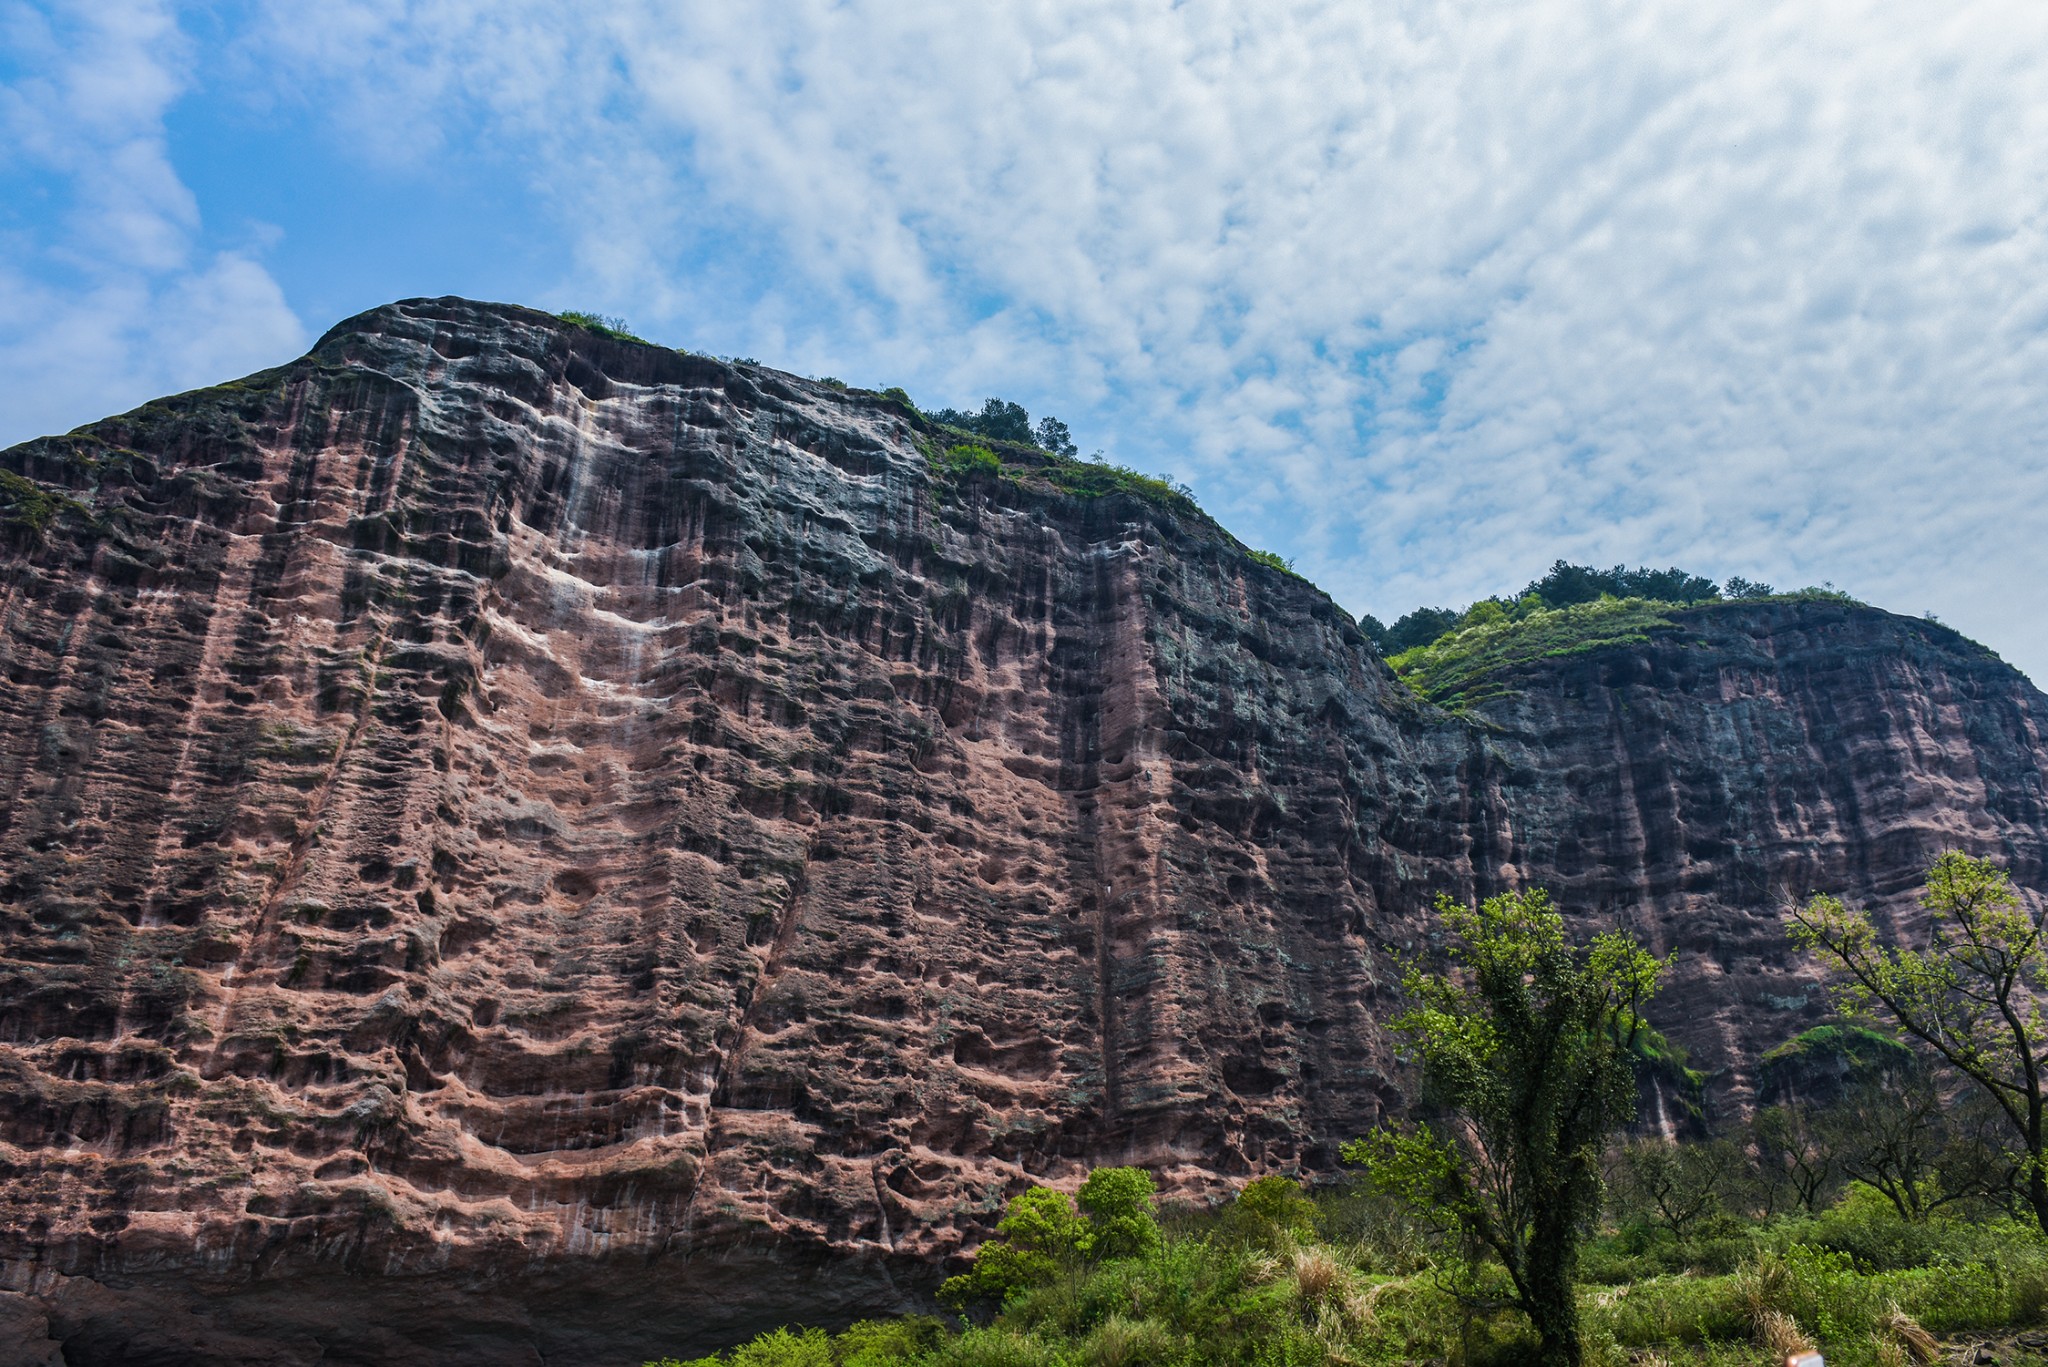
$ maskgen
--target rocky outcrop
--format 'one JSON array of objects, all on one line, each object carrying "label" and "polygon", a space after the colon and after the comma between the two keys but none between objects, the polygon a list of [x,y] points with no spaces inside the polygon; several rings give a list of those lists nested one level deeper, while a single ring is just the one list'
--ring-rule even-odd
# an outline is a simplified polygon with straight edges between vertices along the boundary
[{"label": "rocky outcrop", "polygon": [[922,418],[887,398],[610,338],[522,309],[435,299],[351,319],[295,364],[4,452],[0,614],[0,1319],[71,1362],[614,1362],[702,1350],[795,1314],[815,1321],[910,1305],[1018,1186],[1133,1161],[1194,1198],[1266,1170],[1329,1167],[1336,1144],[1402,1104],[1403,1080],[1384,1028],[1398,989],[1388,955],[1426,940],[1428,897],[1543,883],[1585,918],[1619,918],[1680,958],[1657,1018],[1738,1105],[1762,1050],[1820,1019],[1821,1004],[1779,929],[1783,904],[1817,887],[1863,896],[1910,920],[1917,871],[1950,844],[2001,857],[2027,887],[2048,887],[2042,694],[1944,628],[1841,603],[1780,603],[1687,610],[1649,643],[1537,662],[1467,717],[1416,701],[1324,594],[1261,563],[1179,499],[1135,486],[1083,497],[1023,450],[1000,472],[935,464]]}]

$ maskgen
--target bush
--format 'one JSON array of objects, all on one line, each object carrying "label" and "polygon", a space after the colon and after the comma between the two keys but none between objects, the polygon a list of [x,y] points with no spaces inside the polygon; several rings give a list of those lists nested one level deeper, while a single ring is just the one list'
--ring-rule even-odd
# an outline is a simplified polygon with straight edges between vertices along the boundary
[{"label": "bush", "polygon": [[562,320],[615,340],[644,343],[645,339],[634,334],[629,330],[626,319],[589,312],[570,310],[556,315]]},{"label": "bush", "polygon": [[956,473],[966,474],[979,473],[1000,475],[1002,471],[1002,460],[992,449],[979,443],[968,442],[956,445],[946,450],[941,458],[943,467]]},{"label": "bush", "polygon": [[1292,560],[1285,558],[1274,552],[1254,549],[1247,549],[1246,553],[1249,559],[1263,566],[1290,575],[1296,574]]},{"label": "bush", "polygon": [[1280,1174],[1272,1174],[1250,1182],[1227,1209],[1224,1219],[1226,1228],[1256,1244],[1269,1248],[1280,1247],[1292,1241],[1314,1237],[1320,1214],[1317,1206],[1296,1181]]},{"label": "bush", "polygon": [[939,1320],[923,1316],[914,1316],[896,1320],[857,1322],[835,1337],[832,1344],[834,1358],[839,1367],[894,1367],[926,1358],[948,1340],[947,1328]]},{"label": "bush", "polygon": [[[1261,1177],[1214,1211],[1179,1215],[1159,1230],[1150,1178],[1135,1169],[1103,1169],[1084,1183],[1085,1209],[1060,1193],[1038,1188],[1015,1197],[975,1267],[992,1271],[1010,1251],[1044,1255],[1027,1284],[1009,1287],[991,1325],[953,1329],[927,1318],[863,1321],[834,1336],[816,1328],[780,1329],[692,1364],[666,1359],[656,1367],[1305,1367],[1385,1367],[1429,1361],[1462,1367],[1526,1362],[1534,1344],[1526,1318],[1499,1308],[1509,1287],[1497,1262],[1466,1263],[1455,1248],[1422,1242],[1416,1260],[1394,1269],[1372,1241],[1414,1251],[1383,1210],[1355,1187],[1310,1194],[1284,1176]],[[1731,1254],[1715,1268],[1701,1266],[1709,1236],[1696,1230],[1683,1257],[1670,1231],[1647,1222],[1601,1235],[1585,1253],[1585,1269],[1633,1269],[1579,1293],[1588,1362],[1612,1367],[1659,1358],[1707,1367],[1754,1367],[1771,1338],[1810,1337],[1836,1367],[1904,1367],[1921,1362],[1929,1335],[1950,1336],[2036,1323],[2048,1305],[2048,1244],[2031,1225],[2009,1219],[1904,1221],[1883,1199],[1868,1193],[1842,1200],[1818,1216],[1725,1222]]]}]

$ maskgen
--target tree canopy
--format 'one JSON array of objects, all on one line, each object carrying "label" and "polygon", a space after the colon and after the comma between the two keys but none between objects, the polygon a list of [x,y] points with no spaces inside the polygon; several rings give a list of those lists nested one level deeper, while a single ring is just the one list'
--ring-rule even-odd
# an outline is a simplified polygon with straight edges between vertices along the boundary
[{"label": "tree canopy", "polygon": [[1707,578],[1676,567],[1657,569],[1619,565],[1603,570],[1558,559],[1546,573],[1529,583],[1516,595],[1483,599],[1460,611],[1437,606],[1412,609],[1387,627],[1369,615],[1360,623],[1382,654],[1391,656],[1435,642],[1453,630],[1483,622],[1527,604],[1556,609],[1608,598],[1645,600],[1681,605],[1725,599],[1750,600],[1771,596],[1775,590],[1768,584],[1733,575],[1724,588]]},{"label": "tree canopy", "polygon": [[1953,850],[1940,856],[1930,869],[1922,904],[1929,918],[1925,949],[1881,943],[1869,914],[1823,894],[1793,912],[1790,933],[1795,942],[1834,970],[1833,996],[1845,1015],[1888,1023],[1902,1037],[1931,1053],[1993,1104],[2022,1165],[2025,1197],[2044,1233],[2048,1233],[2048,1017],[2044,1017],[2043,995],[2048,992],[2048,942],[2043,941],[2048,902],[2023,900],[2001,868]]},{"label": "tree canopy", "polygon": [[927,414],[933,421],[990,439],[1038,447],[1055,455],[1071,458],[1079,452],[1067,424],[1054,417],[1046,416],[1033,425],[1030,414],[1022,405],[996,397],[988,397],[979,411],[971,412],[950,408],[932,410]]},{"label": "tree canopy", "polygon": [[1577,1367],[1583,1357],[1573,1286],[1578,1250],[1600,1209],[1602,1146],[1635,1112],[1633,1046],[1644,1027],[1640,1013],[1665,965],[1622,932],[1607,932],[1580,946],[1567,940],[1562,917],[1541,890],[1496,896],[1473,908],[1440,896],[1436,909],[1451,937],[1448,973],[1411,966],[1403,984],[1414,1005],[1393,1024],[1414,1042],[1422,1064],[1424,1108],[1440,1118],[1437,1126],[1385,1127],[1343,1148],[1345,1159],[1365,1165],[1370,1182],[1436,1219],[1459,1239],[1496,1257],[1513,1283],[1513,1303],[1531,1319],[1544,1363]]}]

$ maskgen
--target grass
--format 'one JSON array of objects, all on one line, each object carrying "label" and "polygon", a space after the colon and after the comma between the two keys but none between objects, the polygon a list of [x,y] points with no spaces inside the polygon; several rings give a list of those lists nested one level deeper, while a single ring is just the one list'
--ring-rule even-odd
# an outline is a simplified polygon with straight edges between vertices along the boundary
[{"label": "grass", "polygon": [[[1351,1192],[1320,1196],[1313,1219],[1275,1222],[1269,1200],[1169,1215],[1155,1252],[1095,1263],[1080,1259],[965,1321],[921,1317],[859,1323],[836,1335],[819,1328],[779,1330],[718,1355],[663,1367],[1348,1367],[1428,1363],[1443,1367],[1509,1367],[1529,1350],[1528,1327],[1512,1312],[1479,1308],[1500,1290],[1498,1267],[1466,1267],[1442,1248],[1420,1252],[1399,1212]],[[1897,1367],[1929,1361],[1937,1339],[2038,1325],[2048,1307],[2048,1246],[2033,1228],[2002,1217],[1928,1222],[1908,1237],[1885,1203],[1854,1195],[1820,1215],[1743,1222],[1720,1239],[1721,1266],[1709,1267],[1668,1239],[1645,1250],[1642,1230],[1605,1229],[1588,1250],[1580,1294],[1588,1367],[1619,1367],[1653,1361],[1751,1367],[1788,1343],[1811,1343],[1836,1367]]]},{"label": "grass", "polygon": [[1829,589],[1808,589],[1756,599],[1679,604],[1639,598],[1608,598],[1551,609],[1532,596],[1514,605],[1481,604],[1490,611],[1468,615],[1467,623],[1430,642],[1389,657],[1387,663],[1419,696],[1455,712],[1489,700],[1513,694],[1508,682],[1515,671],[1539,661],[1650,641],[1655,634],[1683,631],[1671,615],[1688,609],[1745,608],[1765,603],[1801,601],[1855,602],[1848,595]]},{"label": "grass", "polygon": [[1610,646],[1648,642],[1653,633],[1680,630],[1669,616],[1679,606],[1650,600],[1604,598],[1595,602],[1553,609],[1528,601],[1492,620],[1453,631],[1427,645],[1416,647],[1389,658],[1388,665],[1422,697],[1454,711],[1509,692],[1499,676],[1538,660],[1592,651]]}]

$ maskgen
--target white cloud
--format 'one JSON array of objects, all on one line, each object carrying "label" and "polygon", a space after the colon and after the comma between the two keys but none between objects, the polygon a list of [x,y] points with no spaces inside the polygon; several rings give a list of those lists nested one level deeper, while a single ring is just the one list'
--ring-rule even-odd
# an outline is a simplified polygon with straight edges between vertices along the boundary
[{"label": "white cloud", "polygon": [[2048,8],[2019,2],[1897,7],[1874,0],[1467,3],[1030,0],[967,7],[924,0],[795,0],[764,6],[273,0],[244,41],[248,69],[345,122],[349,143],[399,163],[477,149],[528,178],[576,243],[555,304],[600,305],[674,337],[961,402],[995,391],[1053,410],[1129,459],[1188,478],[1234,530],[1287,551],[1352,606],[1385,612],[1512,587],[1555,557],[1662,562],[1796,583],[1824,577],[1900,610],[1934,609],[2048,679],[2048,471],[2040,436],[2048,427]]},{"label": "white cloud", "polygon": [[41,177],[66,207],[42,228],[15,234],[0,265],[0,445],[61,429],[164,393],[212,382],[287,358],[305,342],[304,330],[263,266],[237,253],[205,253],[196,246],[200,210],[168,156],[163,116],[182,91],[189,56],[169,5],[148,0],[81,0],[42,7],[10,6],[0,17],[8,38],[33,73],[0,89],[0,170],[20,178]]}]

